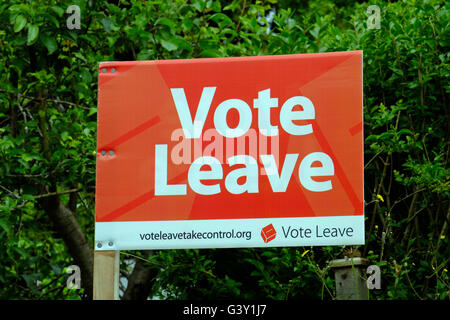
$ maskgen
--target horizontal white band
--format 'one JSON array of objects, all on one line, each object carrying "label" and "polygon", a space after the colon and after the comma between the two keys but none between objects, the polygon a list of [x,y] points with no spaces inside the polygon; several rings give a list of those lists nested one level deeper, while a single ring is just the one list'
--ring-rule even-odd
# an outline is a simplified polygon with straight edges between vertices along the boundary
[{"label": "horizontal white band", "polygon": [[[364,215],[352,216],[284,218],[237,219],[203,220],[157,221],[119,222],[95,222],[95,250],[133,250],[166,249],[211,248],[266,247],[305,246],[352,245],[359,245],[364,244]],[[266,243],[261,235],[262,229],[271,224],[277,233],[273,236],[273,230],[267,234],[271,240]]]}]

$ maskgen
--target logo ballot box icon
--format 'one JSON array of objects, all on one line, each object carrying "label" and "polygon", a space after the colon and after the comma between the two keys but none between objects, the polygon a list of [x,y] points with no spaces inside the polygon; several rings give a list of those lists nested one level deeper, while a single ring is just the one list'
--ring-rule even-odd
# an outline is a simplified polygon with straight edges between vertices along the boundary
[{"label": "logo ballot box icon", "polygon": [[265,243],[267,243],[276,238],[276,231],[273,226],[274,225],[270,224],[263,228],[262,227],[261,235]]}]

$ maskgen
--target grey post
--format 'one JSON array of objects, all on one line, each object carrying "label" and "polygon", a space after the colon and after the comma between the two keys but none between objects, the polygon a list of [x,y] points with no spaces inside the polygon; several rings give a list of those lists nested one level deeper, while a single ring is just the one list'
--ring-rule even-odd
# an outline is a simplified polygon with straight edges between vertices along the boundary
[{"label": "grey post", "polygon": [[330,263],[330,267],[334,269],[335,273],[336,291],[336,300],[368,300],[368,290],[366,280],[365,266],[368,264],[368,260],[360,257],[354,257],[350,258],[346,257],[343,259],[332,260]]}]

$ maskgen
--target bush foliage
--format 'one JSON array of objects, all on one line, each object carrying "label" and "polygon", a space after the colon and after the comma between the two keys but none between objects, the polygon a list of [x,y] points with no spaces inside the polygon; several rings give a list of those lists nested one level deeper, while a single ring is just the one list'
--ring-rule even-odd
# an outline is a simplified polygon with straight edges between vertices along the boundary
[{"label": "bush foliage", "polygon": [[[373,1],[380,9],[380,29],[369,28],[369,4],[356,1],[221,1],[217,0],[135,1],[24,1],[13,0],[0,2],[0,261],[0,299],[82,299],[89,296],[85,289],[71,290],[66,287],[67,267],[75,262],[61,233],[41,203],[45,199],[57,196],[75,216],[92,247],[94,230],[95,188],[97,67],[100,61],[246,56],[360,50],[364,51],[364,104],[366,245],[353,249],[381,268],[382,289],[369,291],[371,299],[450,299],[448,268],[449,256],[448,226],[450,222],[449,197],[449,87],[450,5],[444,1],[400,1],[392,3]],[[349,247],[310,247],[304,248],[180,250],[157,251],[149,257],[145,252],[122,252],[123,271],[127,272],[126,262],[136,257],[146,260],[146,266],[155,270],[149,297],[196,299],[213,298],[334,299],[334,276],[328,261],[349,253]],[[67,10],[73,4],[81,9],[80,29],[67,28],[74,11]]]}]

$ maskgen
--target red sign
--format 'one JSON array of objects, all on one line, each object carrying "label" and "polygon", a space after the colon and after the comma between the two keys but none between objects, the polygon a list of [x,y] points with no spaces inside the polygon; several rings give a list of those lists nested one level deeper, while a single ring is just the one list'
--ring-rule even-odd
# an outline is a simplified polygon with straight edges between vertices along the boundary
[{"label": "red sign", "polygon": [[[198,226],[195,221],[207,221],[209,226],[219,222],[235,222],[231,236],[249,229],[254,234],[250,246],[256,246],[257,235],[266,224],[257,224],[265,219],[290,218],[343,217],[358,216],[358,240],[350,239],[346,241],[363,242],[363,159],[362,86],[362,51],[349,52],[233,58],[101,63],[99,68],[97,182],[96,217],[97,227],[119,233],[116,223],[114,229],[105,227],[111,222],[156,222],[145,226],[158,226],[162,238],[165,230],[176,237],[168,222],[177,221],[177,230]],[[140,248],[173,247],[154,241],[152,236],[142,236],[142,229],[125,239],[112,235],[120,248]],[[281,227],[275,226],[279,233],[272,245],[282,245]],[[108,231],[98,231],[96,241],[106,241]],[[222,246],[247,246],[243,235],[242,242]],[[263,228],[265,242],[273,240]],[[237,221],[249,221],[248,228]],[[193,247],[209,247],[198,242]],[[216,232],[218,242],[221,230],[204,232]]]}]

